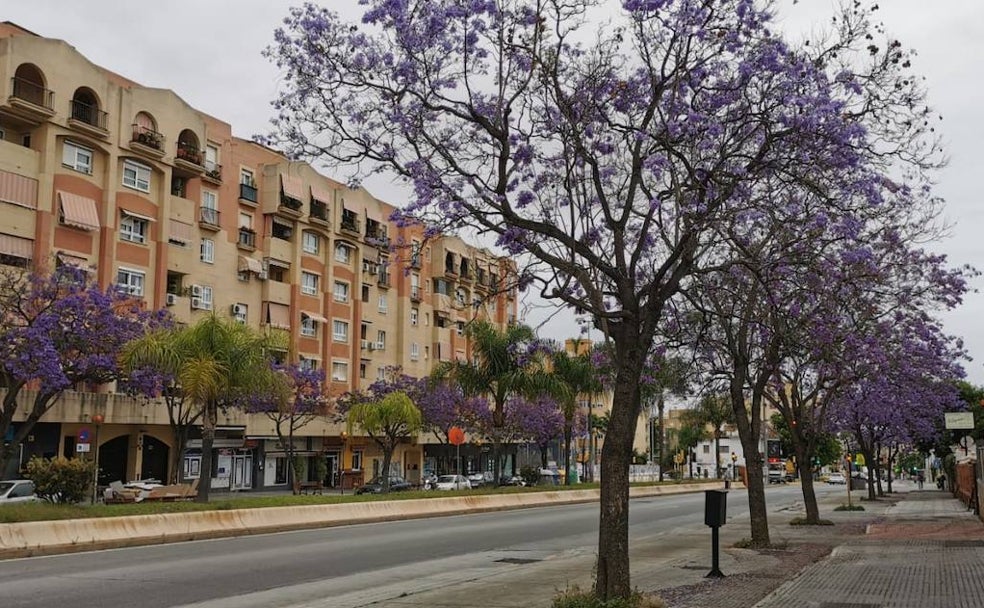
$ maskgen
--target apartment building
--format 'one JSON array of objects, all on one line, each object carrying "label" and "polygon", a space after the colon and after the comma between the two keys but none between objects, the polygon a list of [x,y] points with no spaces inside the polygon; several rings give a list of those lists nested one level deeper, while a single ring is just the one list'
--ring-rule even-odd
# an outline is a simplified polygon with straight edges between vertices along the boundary
[{"label": "apartment building", "polygon": [[[9,22],[0,24],[0,264],[41,267],[68,264],[87,268],[101,285],[120,284],[152,308],[166,307],[178,322],[190,323],[214,310],[261,330],[276,329],[290,333],[290,347],[281,357],[325,370],[331,396],[366,386],[396,365],[415,377],[426,375],[437,362],[471,356],[462,329],[474,317],[505,324],[516,319],[516,294],[505,287],[514,268],[510,261],[451,236],[425,240],[422,226],[399,226],[388,220],[395,207],[362,189],[350,188],[265,146],[233,136],[230,124],[192,108],[173,91],[146,87],[92,63],[65,41],[43,38]],[[112,392],[112,386],[67,392],[25,444],[23,457],[75,453],[79,435],[96,435],[104,481],[165,476],[174,441],[164,408]],[[267,418],[228,411],[220,424],[212,487],[235,490],[286,484],[286,459]],[[381,457],[366,437],[346,437],[340,424],[317,421],[303,428],[295,446],[303,455],[329,460],[329,483],[341,482],[343,469],[350,484],[377,472]],[[413,482],[423,466],[423,447],[410,444],[396,454],[397,465]],[[184,478],[200,476],[200,439],[193,439],[183,459]],[[91,421],[99,413],[105,421],[97,426]]]}]

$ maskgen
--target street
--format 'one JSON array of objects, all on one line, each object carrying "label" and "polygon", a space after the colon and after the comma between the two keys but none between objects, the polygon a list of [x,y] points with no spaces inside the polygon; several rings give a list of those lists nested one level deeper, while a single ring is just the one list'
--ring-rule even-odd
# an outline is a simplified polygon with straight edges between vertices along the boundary
[{"label": "street", "polygon": [[[207,608],[298,605],[331,597],[359,594],[363,600],[382,599],[502,572],[505,568],[534,567],[537,562],[561,553],[594,552],[597,539],[598,505],[588,504],[373,524],[15,560],[0,562],[0,583],[4,607],[47,607],[52,605],[105,606],[131,604],[146,608],[160,608],[198,604]],[[670,545],[675,531],[703,528],[703,493],[632,500],[630,539],[666,535]],[[800,486],[792,485],[767,489],[770,511],[801,499]],[[745,491],[734,491],[729,494],[728,520],[747,521],[747,500]],[[838,491],[821,484],[817,492]]]}]

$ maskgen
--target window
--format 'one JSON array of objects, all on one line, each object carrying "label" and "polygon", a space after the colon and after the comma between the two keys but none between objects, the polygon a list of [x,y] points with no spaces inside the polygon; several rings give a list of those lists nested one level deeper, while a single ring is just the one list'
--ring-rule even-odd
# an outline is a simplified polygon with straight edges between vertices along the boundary
[{"label": "window", "polygon": [[460,288],[456,290],[455,295],[458,306],[462,307],[466,306],[467,294],[463,289]]},{"label": "window", "polygon": [[414,361],[419,359],[419,343],[412,343],[410,349],[410,359]]},{"label": "window", "polygon": [[353,450],[352,457],[352,470],[362,470],[363,454],[363,450]]},{"label": "window", "polygon": [[337,342],[348,342],[348,323],[344,321],[334,320],[333,323],[333,340]]},{"label": "window", "polygon": [[336,243],[335,248],[335,261],[342,263],[349,264],[351,259],[351,248],[343,243]]},{"label": "window", "polygon": [[308,337],[315,337],[317,334],[317,322],[306,315],[301,314],[301,322],[300,335]]},{"label": "window", "polygon": [[287,483],[288,476],[287,471],[287,457],[277,457],[275,460],[275,485],[282,485]]},{"label": "window", "polygon": [[335,281],[334,284],[334,301],[344,303],[348,302],[349,296],[349,285],[343,282]]},{"label": "window", "polygon": [[310,358],[300,355],[298,365],[300,369],[307,370],[314,370],[318,369],[318,359]]},{"label": "window", "polygon": [[143,219],[126,214],[124,214],[121,220],[119,229],[120,239],[126,241],[137,243],[145,243],[147,239],[147,235],[148,221]]},{"label": "window", "polygon": [[242,168],[240,171],[240,184],[244,184],[251,187],[255,185],[254,177],[252,171],[248,169]]},{"label": "window", "polygon": [[378,311],[381,313],[386,313],[388,309],[386,294],[380,294],[378,301]]},{"label": "window", "polygon": [[302,233],[302,248],[305,253],[318,254],[320,250],[320,237],[312,232],[306,231]]},{"label": "window", "polygon": [[461,336],[465,335],[464,334],[465,323],[462,321],[457,321],[456,323],[456,327],[457,335]]},{"label": "window", "polygon": [[253,225],[253,216],[252,214],[240,212],[239,217],[239,227],[252,230]]},{"label": "window", "polygon": [[702,446],[703,448],[703,453],[705,454],[709,454],[710,452],[710,445],[706,444]]},{"label": "window", "polygon": [[123,174],[122,183],[124,186],[138,190],[142,192],[149,192],[150,188],[150,181],[151,169],[144,165],[132,161],[126,160],[123,164]]},{"label": "window", "polygon": [[409,316],[411,326],[415,326],[418,325],[419,315],[419,310],[416,308],[411,308]]},{"label": "window", "polygon": [[386,379],[386,372],[385,367],[379,367],[377,370],[377,380],[380,381],[385,381]]},{"label": "window", "polygon": [[200,301],[199,308],[205,310],[212,310],[213,306],[213,288],[204,284],[201,288],[199,300]]},{"label": "window", "polygon": [[201,242],[200,251],[200,261],[207,263],[214,263],[214,241],[211,239],[203,238]]},{"label": "window", "polygon": [[434,280],[434,287],[435,293],[443,295],[449,295],[449,287],[447,282],[443,279],[438,278]]},{"label": "window", "polygon": [[381,330],[377,331],[376,349],[381,350],[385,349],[386,337],[386,332]]},{"label": "window", "polygon": [[361,299],[363,303],[368,303],[370,299],[370,286],[367,284],[363,284],[361,291],[362,296]]},{"label": "window", "polygon": [[201,206],[204,208],[214,210],[218,210],[217,194],[215,191],[207,190],[202,190],[202,201]]},{"label": "window", "polygon": [[278,218],[274,218],[273,220],[271,233],[273,237],[283,240],[291,241],[294,227],[292,222],[287,222]]},{"label": "window", "polygon": [[240,323],[245,324],[247,321],[248,306],[246,304],[239,303],[232,305],[232,315],[236,321]]},{"label": "window", "polygon": [[348,364],[344,362],[334,361],[332,364],[332,381],[345,382],[348,380]]},{"label": "window", "polygon": [[122,268],[118,270],[116,284],[131,295],[143,297],[145,273],[138,271]]},{"label": "window", "polygon": [[319,286],[319,281],[320,277],[318,275],[304,271],[301,272],[301,289],[302,293],[309,295],[317,295]]},{"label": "window", "polygon": [[205,148],[205,169],[210,172],[218,170],[218,156],[219,150],[215,145],[207,144]]},{"label": "window", "polygon": [[73,143],[67,141],[64,143],[62,164],[76,171],[92,175],[93,151]]}]

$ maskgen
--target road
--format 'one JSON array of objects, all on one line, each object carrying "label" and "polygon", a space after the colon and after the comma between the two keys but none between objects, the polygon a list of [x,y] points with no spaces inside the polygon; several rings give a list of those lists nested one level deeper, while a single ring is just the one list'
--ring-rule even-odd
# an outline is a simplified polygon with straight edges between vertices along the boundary
[{"label": "road", "polygon": [[[206,608],[300,605],[318,598],[371,591],[383,598],[408,590],[438,586],[467,572],[480,573],[520,563],[539,561],[560,552],[593,551],[597,540],[597,503],[361,525],[14,560],[0,561],[0,604],[5,608],[65,606],[138,606],[142,608],[168,608],[198,604]],[[703,524],[703,493],[632,500],[630,515],[630,538],[645,537]],[[801,498],[799,485],[768,489],[770,511]],[[747,519],[747,498],[744,490],[729,493],[728,519]]]}]

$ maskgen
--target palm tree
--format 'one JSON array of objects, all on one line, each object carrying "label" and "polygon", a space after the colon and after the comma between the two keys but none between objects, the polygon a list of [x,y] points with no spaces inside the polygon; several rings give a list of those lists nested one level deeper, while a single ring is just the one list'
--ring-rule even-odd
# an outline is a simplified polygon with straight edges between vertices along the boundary
[{"label": "palm tree", "polygon": [[[664,466],[663,468],[666,438],[665,427],[665,397],[667,393],[678,397],[682,397],[687,394],[689,382],[687,366],[683,359],[676,357],[662,357],[656,360],[656,370],[648,372],[650,382],[644,383],[642,387],[642,401],[650,408],[649,412],[651,417],[651,404],[655,399],[658,416],[658,423],[656,443],[656,449],[659,455],[659,480],[663,482]],[[650,428],[652,432],[652,424],[650,420]]]},{"label": "palm tree", "polygon": [[382,493],[388,493],[390,478],[389,471],[393,454],[397,446],[419,432],[424,424],[421,412],[403,391],[395,391],[387,394],[377,401],[356,401],[347,408],[347,428],[350,435],[356,425],[378,444],[383,452],[382,483]]},{"label": "palm tree", "polygon": [[466,329],[466,335],[471,341],[474,363],[457,361],[443,363],[434,370],[433,377],[438,380],[451,380],[459,386],[466,396],[487,397],[492,405],[492,426],[491,439],[493,446],[494,472],[497,482],[501,476],[501,454],[502,434],[506,426],[505,407],[509,398],[518,395],[534,398],[544,394],[555,394],[557,383],[544,369],[542,357],[538,356],[538,340],[533,330],[527,326],[518,324],[510,325],[503,332],[488,321],[478,320],[471,323]]},{"label": "palm tree", "polygon": [[277,386],[278,377],[269,365],[268,354],[270,347],[281,347],[283,340],[275,336],[267,336],[231,319],[220,317],[213,313],[193,325],[151,333],[127,345],[122,354],[123,365],[129,370],[152,368],[173,377],[184,397],[201,409],[202,435],[202,475],[206,480],[200,484],[196,501],[208,502],[212,467],[212,451],[219,410],[238,406],[248,396],[273,390]]},{"label": "palm tree", "polygon": [[564,351],[556,351],[552,357],[552,371],[564,390],[559,391],[554,397],[558,399],[564,418],[564,437],[565,481],[565,485],[570,485],[570,466],[571,438],[574,420],[579,404],[579,397],[586,397],[590,399],[604,390],[588,353],[583,353],[576,355],[571,355]]}]

